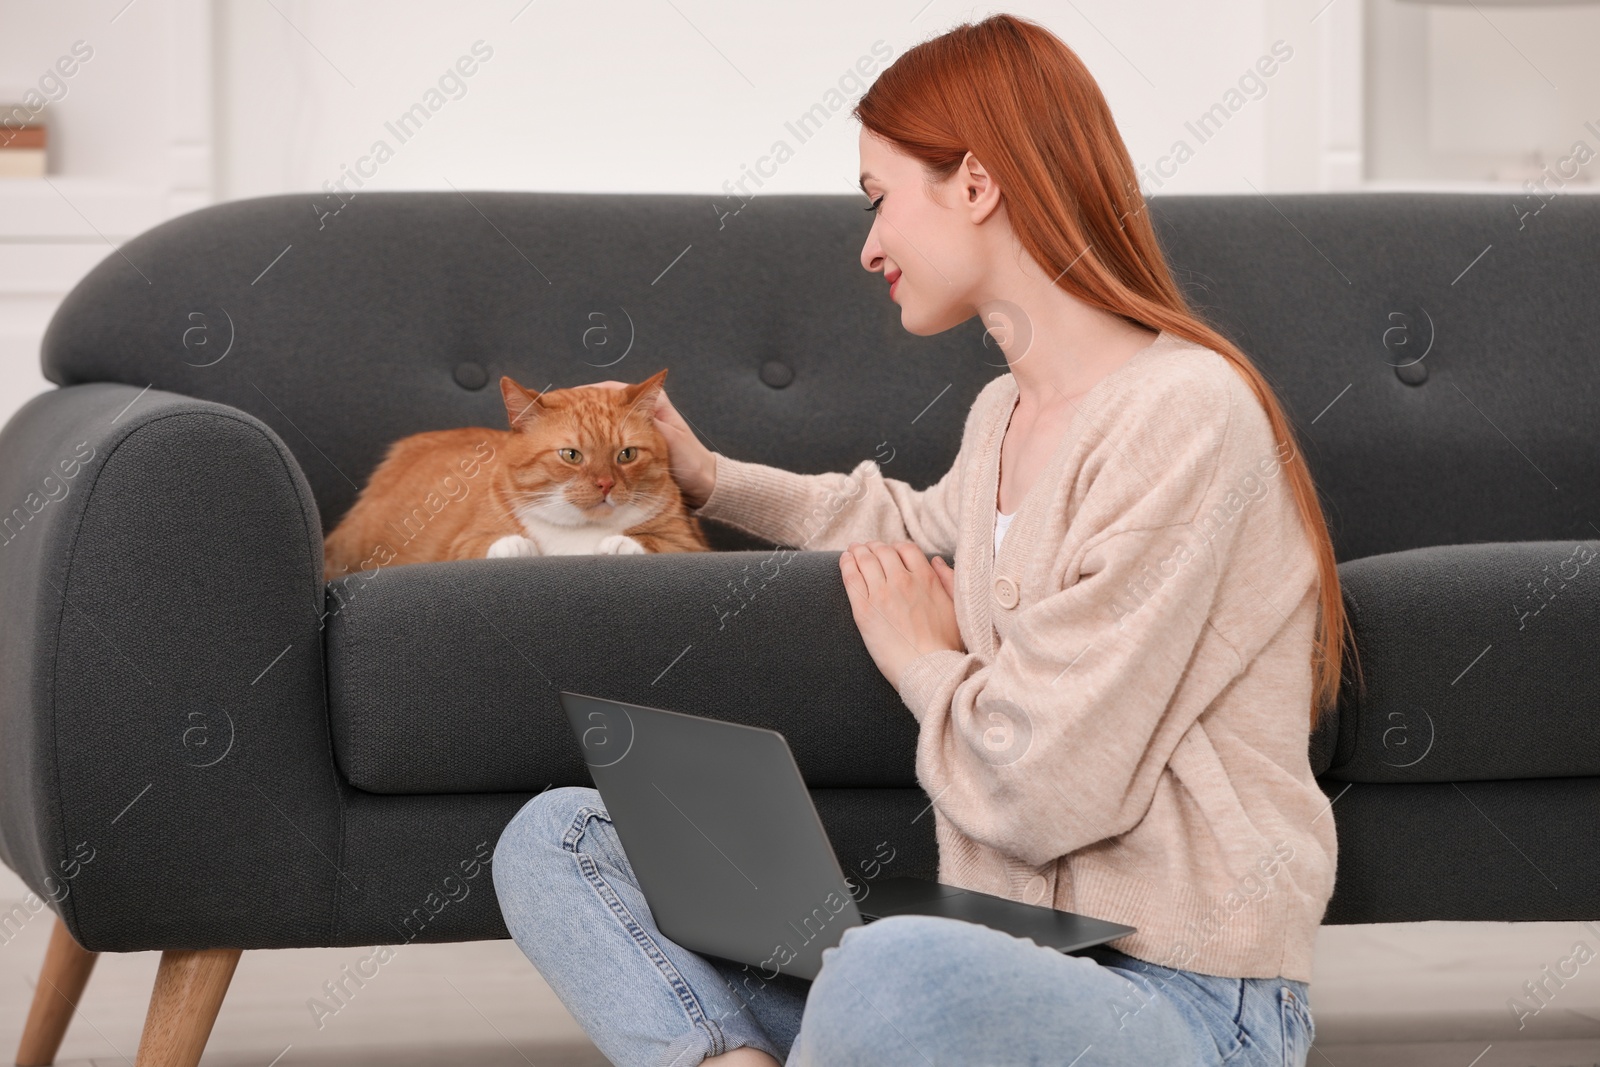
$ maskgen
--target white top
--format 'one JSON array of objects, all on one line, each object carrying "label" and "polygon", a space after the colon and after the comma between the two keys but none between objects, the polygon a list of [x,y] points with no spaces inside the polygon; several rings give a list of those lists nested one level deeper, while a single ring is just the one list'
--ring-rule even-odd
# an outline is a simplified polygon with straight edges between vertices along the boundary
[{"label": "white top", "polygon": [[1016,513],[1004,514],[997,507],[995,519],[994,544],[994,552],[997,557],[1002,541],[1009,525]]}]

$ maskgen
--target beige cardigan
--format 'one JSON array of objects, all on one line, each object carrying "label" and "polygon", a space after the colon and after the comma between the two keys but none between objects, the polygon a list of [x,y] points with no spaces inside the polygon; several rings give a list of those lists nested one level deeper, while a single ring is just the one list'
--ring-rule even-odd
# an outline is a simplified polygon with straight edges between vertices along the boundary
[{"label": "beige cardigan", "polygon": [[918,491],[865,460],[847,474],[803,475],[716,454],[716,488],[695,515],[734,525],[784,546],[835,551],[856,540],[913,541],[927,553],[955,554],[957,620],[967,650],[926,653],[904,669],[898,692],[920,725],[915,772],[933,802],[942,882],[1135,925],[1111,947],[1158,964],[1221,976],[1311,978],[1314,938],[1333,886],[1337,843],[1330,803],[1315,783],[1307,754],[1318,575],[1312,550],[1282,472],[1289,447],[1277,445],[1264,412],[1239,374],[1219,354],[1165,332],[1089,391],[992,559],[1000,442],[1019,394],[1010,373],[984,386],[967,417],[957,460],[935,486]]}]

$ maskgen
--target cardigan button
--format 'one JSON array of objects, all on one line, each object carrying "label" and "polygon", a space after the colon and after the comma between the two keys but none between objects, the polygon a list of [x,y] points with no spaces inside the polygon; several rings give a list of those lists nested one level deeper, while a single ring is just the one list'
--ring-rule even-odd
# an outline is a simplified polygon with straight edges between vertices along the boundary
[{"label": "cardigan button", "polygon": [[1008,576],[1003,575],[996,578],[994,582],[994,592],[997,602],[1003,607],[1008,609],[1016,607],[1019,601],[1019,588],[1016,580]]},{"label": "cardigan button", "polygon": [[1030,904],[1040,904],[1043,900],[1048,886],[1047,881],[1042,875],[1035,875],[1027,884],[1023,901]]}]

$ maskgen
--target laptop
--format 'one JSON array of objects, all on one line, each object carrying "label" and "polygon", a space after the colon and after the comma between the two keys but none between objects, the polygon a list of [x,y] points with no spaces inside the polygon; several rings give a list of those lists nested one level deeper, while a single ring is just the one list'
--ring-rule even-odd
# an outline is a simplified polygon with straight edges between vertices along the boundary
[{"label": "laptop", "polygon": [[1066,953],[1075,953],[1135,932],[1133,927],[908,876],[847,880],[784,736],[776,731],[561,690],[560,697],[585,760],[659,929],[671,940],[694,951],[761,968],[769,979],[779,972],[812,980],[821,969],[823,949],[836,946],[845,930],[891,915],[913,914],[943,916],[982,924]]}]

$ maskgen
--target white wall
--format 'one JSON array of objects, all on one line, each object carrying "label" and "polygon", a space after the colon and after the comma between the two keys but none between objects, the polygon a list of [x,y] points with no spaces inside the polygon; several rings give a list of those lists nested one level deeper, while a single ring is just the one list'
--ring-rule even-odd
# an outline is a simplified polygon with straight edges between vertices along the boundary
[{"label": "white wall", "polygon": [[[895,55],[960,21],[980,19],[993,8],[931,0],[866,5],[835,0],[761,6],[724,0],[604,0],[580,6],[547,0],[345,0],[0,0],[0,97],[18,97],[81,39],[94,50],[50,109],[53,141],[51,182],[0,180],[0,420],[46,386],[37,369],[39,335],[61,295],[117,242],[208,200],[316,190],[359,164],[381,138],[394,150],[362,187],[697,192],[717,194],[783,138],[795,156],[760,186],[762,192],[845,192],[855,187],[857,128],[843,106],[818,135],[802,144],[784,125],[818,101],[876,42]],[[1044,22],[1081,55],[1105,91],[1149,193],[1322,191],[1370,185],[1365,52],[1379,54],[1363,27],[1406,7],[1423,37],[1436,30],[1432,75],[1398,79],[1416,99],[1407,113],[1437,125],[1442,149],[1470,143],[1458,114],[1429,110],[1426,93],[1462,93],[1479,67],[1505,93],[1536,78],[1501,40],[1395,0],[1031,0],[1000,7]],[[478,43],[492,54],[405,144],[387,128]],[[1527,41],[1528,35],[1564,36],[1559,19],[1503,20],[1554,79],[1581,86],[1582,48]],[[1293,55],[1247,93],[1228,94],[1278,40]],[[1231,108],[1226,124],[1203,143],[1189,125],[1216,103]],[[1547,127],[1565,130],[1575,105],[1534,95]],[[1180,139],[1194,152],[1180,167],[1171,154]],[[1385,178],[1426,169],[1402,160]]]},{"label": "white wall", "polygon": [[1517,6],[1413,3],[1371,0],[1370,38],[1379,54],[1371,64],[1370,98],[1401,105],[1371,109],[1368,170],[1373,175],[1406,175],[1435,183],[1464,178],[1490,178],[1515,183],[1538,177],[1547,165],[1556,175],[1577,170],[1578,185],[1594,188],[1596,167],[1559,166],[1577,140],[1585,140],[1592,151],[1600,147],[1600,134],[1584,125],[1600,126],[1600,6],[1592,3]]},{"label": "white wall", "polygon": [[[468,91],[380,171],[373,188],[438,188],[449,182],[499,188],[625,191],[715,192],[782,137],[800,150],[763,189],[774,192],[847,191],[855,188],[857,127],[842,108],[820,136],[800,146],[783,124],[808,108],[878,41],[895,54],[963,19],[988,12],[935,1],[913,20],[924,0],[873,6],[824,1],[755,11],[729,3],[647,0],[576,6],[537,0],[518,16],[523,0],[462,5],[445,15],[435,3],[399,2],[378,19],[301,0],[275,0],[315,49],[261,0],[225,0],[219,18],[226,143],[218,154],[224,195],[249,195],[316,186],[367,151],[388,120],[408,107],[456,57],[481,38],[495,54],[470,81]],[[1266,47],[1262,3],[1230,1],[1136,6],[1102,3],[1073,4],[1032,3],[1007,8],[1044,21],[1081,53],[1112,102],[1135,157],[1160,155],[1182,131],[1182,121],[1217,98]],[[1262,108],[1242,114],[1182,175],[1182,184],[1195,189],[1236,186],[1241,169],[1260,182],[1264,152]]]}]

